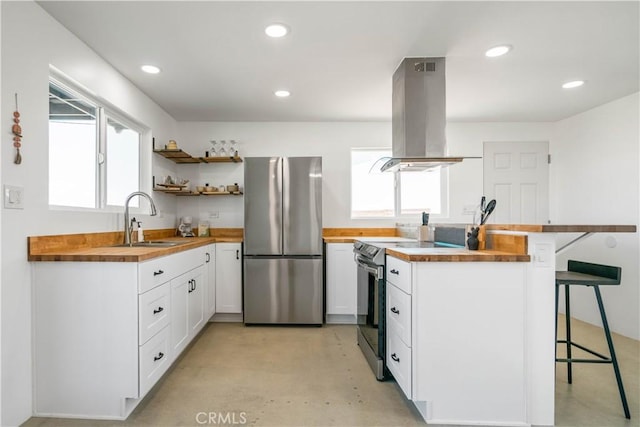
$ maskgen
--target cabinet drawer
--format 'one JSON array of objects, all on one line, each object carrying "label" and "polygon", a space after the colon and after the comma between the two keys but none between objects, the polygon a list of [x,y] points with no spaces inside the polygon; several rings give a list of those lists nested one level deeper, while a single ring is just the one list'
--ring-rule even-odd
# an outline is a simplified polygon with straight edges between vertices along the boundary
[{"label": "cabinet drawer", "polygon": [[397,258],[386,256],[386,279],[408,294],[411,294],[411,284],[412,268],[411,263],[403,261]]},{"label": "cabinet drawer", "polygon": [[387,366],[389,370],[393,375],[396,381],[405,394],[408,399],[412,399],[412,390],[411,379],[412,375],[411,366],[412,365],[411,358],[411,349],[402,342],[398,335],[389,330],[388,329],[387,340]]},{"label": "cabinet drawer", "polygon": [[150,260],[139,264],[139,268],[138,273],[139,277],[139,293],[143,293],[182,274],[199,266],[204,264],[205,258],[205,248],[196,248],[190,250]]},{"label": "cabinet drawer", "polygon": [[168,256],[150,260],[139,264],[139,293],[143,293],[159,285],[168,281],[173,277],[178,274],[178,270],[177,263],[173,256]]},{"label": "cabinet drawer", "polygon": [[146,343],[139,348],[139,371],[140,397],[144,396],[153,386],[168,368],[170,366],[171,358],[169,338],[169,327],[167,326],[154,336]]},{"label": "cabinet drawer", "polygon": [[387,300],[386,304],[387,314],[387,324],[389,330],[393,329],[395,332],[408,347],[411,347],[411,296],[407,294],[392,284],[387,281]]},{"label": "cabinet drawer", "polygon": [[166,283],[142,294],[139,297],[139,344],[141,345],[146,342],[159,331],[169,324],[170,318],[170,284]]}]

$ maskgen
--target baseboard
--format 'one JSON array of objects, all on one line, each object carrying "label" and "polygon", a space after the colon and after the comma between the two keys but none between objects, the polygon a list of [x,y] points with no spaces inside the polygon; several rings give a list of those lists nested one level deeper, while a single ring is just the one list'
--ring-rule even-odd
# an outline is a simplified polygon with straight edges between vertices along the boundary
[{"label": "baseboard", "polygon": [[356,319],[355,315],[333,314],[327,314],[326,317],[326,323],[329,324],[356,324]]},{"label": "baseboard", "polygon": [[243,314],[241,313],[215,313],[208,322],[235,322],[242,323],[243,321]]}]

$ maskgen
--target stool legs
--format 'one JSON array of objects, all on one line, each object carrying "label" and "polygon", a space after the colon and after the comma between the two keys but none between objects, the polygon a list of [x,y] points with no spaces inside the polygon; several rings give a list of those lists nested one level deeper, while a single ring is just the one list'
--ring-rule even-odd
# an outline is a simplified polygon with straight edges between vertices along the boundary
[{"label": "stool legs", "polygon": [[630,419],[630,414],[627,401],[617,360],[605,312],[599,286],[593,286],[602,320],[606,338],[609,349],[611,360],[613,365],[619,391],[622,402],[624,412],[627,419]]},{"label": "stool legs", "polygon": [[565,313],[566,335],[566,349],[568,362],[567,363],[567,373],[568,383],[572,385],[572,365],[571,358],[572,360],[571,348],[572,344],[571,337],[571,328],[570,301],[570,287],[565,284]]}]

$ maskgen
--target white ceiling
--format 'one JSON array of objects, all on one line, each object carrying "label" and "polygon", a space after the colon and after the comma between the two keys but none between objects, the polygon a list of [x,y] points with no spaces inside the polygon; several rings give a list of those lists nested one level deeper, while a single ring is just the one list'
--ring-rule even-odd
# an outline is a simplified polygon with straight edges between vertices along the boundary
[{"label": "white ceiling", "polygon": [[[404,56],[447,57],[447,114],[450,121],[557,121],[639,90],[639,2],[483,2],[395,2],[323,2],[105,1],[46,1],[39,4],[179,121],[366,121],[391,120],[391,75]],[[270,39],[263,34],[264,27],[271,22],[287,23],[292,32],[284,39]],[[501,58],[485,58],[485,49],[505,42],[514,46],[512,52]],[[560,84],[577,78],[588,81],[581,89],[563,90]],[[144,74],[139,67],[149,62],[164,70],[158,75]],[[272,91],[284,87],[293,93],[289,99],[275,99]]]}]

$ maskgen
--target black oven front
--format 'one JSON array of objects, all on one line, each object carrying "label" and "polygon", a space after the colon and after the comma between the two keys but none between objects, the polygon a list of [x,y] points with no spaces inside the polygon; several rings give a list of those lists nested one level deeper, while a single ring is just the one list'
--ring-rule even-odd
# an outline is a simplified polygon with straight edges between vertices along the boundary
[{"label": "black oven front", "polygon": [[386,301],[384,264],[375,264],[372,259],[356,254],[357,272],[357,326],[358,344],[379,381],[389,376],[385,363],[385,342],[386,332],[385,307]]}]

